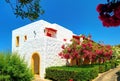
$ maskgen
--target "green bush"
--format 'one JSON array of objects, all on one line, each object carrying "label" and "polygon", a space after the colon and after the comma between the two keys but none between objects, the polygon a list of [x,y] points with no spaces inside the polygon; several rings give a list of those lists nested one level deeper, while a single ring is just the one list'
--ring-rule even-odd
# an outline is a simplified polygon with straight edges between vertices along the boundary
[{"label": "green bush", "polygon": [[111,62],[111,67],[112,69],[116,67],[117,65],[117,63],[115,62]]},{"label": "green bush", "polygon": [[8,75],[0,75],[0,81],[10,81],[10,76]]},{"label": "green bush", "polygon": [[115,64],[115,63],[110,64],[112,63],[109,62],[105,62],[107,63],[99,64],[95,64],[94,67],[95,65],[98,69],[100,74],[101,73],[102,73],[111,69],[112,68],[112,64],[116,65]]},{"label": "green bush", "polygon": [[4,59],[5,55],[2,53],[0,53],[0,73],[3,68],[5,64],[5,57]]},{"label": "green bush", "polygon": [[111,69],[111,65],[112,64],[108,63],[103,64],[105,65],[105,71],[107,71]]},{"label": "green bush", "polygon": [[33,75],[31,71],[27,66],[27,65],[24,61],[24,60],[20,58],[21,57],[16,54],[12,54],[0,53],[0,70],[1,74],[0,72],[0,78],[1,80],[0,81],[3,79],[3,81],[8,81],[7,79],[9,79],[9,81],[27,81],[31,81],[33,79]]},{"label": "green bush", "polygon": [[79,66],[74,66],[70,67],[66,66],[56,67],[50,67],[46,69],[46,78],[48,78],[54,81],[70,81],[68,80],[73,79],[73,81],[90,81],[99,75],[98,74],[98,73],[102,73],[111,69],[113,64],[114,66],[115,64],[116,63],[105,62],[107,63],[99,64],[87,65],[81,66],[77,67]]},{"label": "green bush", "polygon": [[102,64],[100,65],[99,66],[99,73],[101,73],[105,72],[105,66],[106,65]]},{"label": "green bush", "polygon": [[68,80],[73,79],[73,81],[89,81],[96,77],[97,75],[98,77],[98,68],[97,67],[89,66],[84,67],[86,66],[82,67],[67,67],[64,66],[60,67],[50,67],[46,69],[46,78],[48,78],[54,81],[70,81]]}]

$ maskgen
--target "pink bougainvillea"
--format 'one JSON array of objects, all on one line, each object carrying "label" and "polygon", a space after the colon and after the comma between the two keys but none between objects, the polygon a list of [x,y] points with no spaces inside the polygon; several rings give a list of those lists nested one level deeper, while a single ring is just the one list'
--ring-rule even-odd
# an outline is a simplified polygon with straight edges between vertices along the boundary
[{"label": "pink bougainvillea", "polygon": [[81,64],[84,64],[86,60],[88,63],[88,64],[92,63],[96,63],[100,62],[98,63],[103,63],[110,59],[112,55],[112,49],[110,45],[102,45],[98,43],[95,42],[87,37],[84,36],[84,41],[80,44],[79,45],[78,40],[74,39],[76,40],[72,39],[72,44],[67,44],[67,46],[63,45],[62,46],[63,49],[59,54],[60,57],[68,60],[69,59],[76,59],[78,65],[80,64],[79,61],[79,60],[83,60],[81,62]]},{"label": "pink bougainvillea", "polygon": [[73,79],[68,80],[71,81],[73,81]]},{"label": "pink bougainvillea", "polygon": [[103,26],[108,27],[116,27],[120,25],[120,1],[112,0],[111,1],[111,2],[106,3],[108,4],[99,4],[96,9],[99,14],[98,18],[102,21]]}]

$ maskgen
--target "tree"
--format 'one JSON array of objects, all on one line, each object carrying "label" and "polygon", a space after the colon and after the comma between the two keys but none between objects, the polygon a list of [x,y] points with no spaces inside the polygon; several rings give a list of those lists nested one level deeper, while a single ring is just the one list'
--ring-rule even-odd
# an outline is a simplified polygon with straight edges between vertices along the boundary
[{"label": "tree", "polygon": [[[104,45],[97,43],[92,40],[91,41],[91,36],[85,37],[87,36],[78,36],[79,38],[77,39],[73,38],[72,41],[72,43],[71,44],[63,45],[62,47],[63,49],[59,54],[60,57],[66,59],[67,63],[69,59],[70,60],[71,60],[70,66],[71,64],[71,66],[74,65],[91,64],[98,63],[100,63],[98,64],[103,63],[110,60],[112,56],[112,47],[109,45]],[[80,38],[82,38],[84,39],[81,43]],[[69,64],[68,62],[67,64]]]},{"label": "tree", "polygon": [[99,4],[97,7],[97,10],[99,14],[99,18],[102,22],[103,26],[108,27],[118,27],[120,24],[120,0],[107,0],[107,3],[103,4]]},{"label": "tree", "polygon": [[40,0],[4,0],[8,3],[9,3],[13,11],[16,16],[17,17],[21,17],[22,19],[27,18],[31,20],[33,20],[37,19],[40,15],[44,14],[44,10],[41,8],[40,4]]}]

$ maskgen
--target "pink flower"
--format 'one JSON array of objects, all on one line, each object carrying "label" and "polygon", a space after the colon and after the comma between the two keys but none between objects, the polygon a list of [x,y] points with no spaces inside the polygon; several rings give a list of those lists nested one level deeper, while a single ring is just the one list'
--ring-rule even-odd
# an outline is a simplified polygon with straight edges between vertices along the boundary
[{"label": "pink flower", "polygon": [[111,56],[113,52],[111,49],[109,53]]},{"label": "pink flower", "polygon": [[102,11],[102,6],[103,8],[104,4],[99,4],[96,9],[99,13],[100,12]]},{"label": "pink flower", "polygon": [[61,56],[63,55],[61,51],[58,55]]},{"label": "pink flower", "polygon": [[70,57],[70,55],[68,54],[64,54],[64,58],[67,59],[71,58]]},{"label": "pink flower", "polygon": [[73,81],[73,79],[68,80],[71,81]]},{"label": "pink flower", "polygon": [[65,45],[62,45],[61,48],[64,49],[65,49]]},{"label": "pink flower", "polygon": [[120,18],[120,6],[119,6],[113,11],[115,12],[115,16],[119,18]]},{"label": "pink flower", "polygon": [[67,39],[62,39],[65,41],[67,41]]},{"label": "pink flower", "polygon": [[86,48],[87,45],[86,44],[82,44],[82,47],[85,48]]},{"label": "pink flower", "polygon": [[86,45],[91,48],[92,48],[92,43],[90,42]]},{"label": "pink flower", "polygon": [[68,52],[71,52],[71,48],[67,48]]},{"label": "pink flower", "polygon": [[106,45],[107,48],[110,49],[111,49],[111,46],[110,45]]}]

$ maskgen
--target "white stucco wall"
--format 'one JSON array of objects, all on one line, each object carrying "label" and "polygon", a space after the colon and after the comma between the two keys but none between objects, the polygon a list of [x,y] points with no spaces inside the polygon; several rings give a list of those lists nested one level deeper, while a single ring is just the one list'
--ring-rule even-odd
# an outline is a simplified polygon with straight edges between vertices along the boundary
[{"label": "white stucco wall", "polygon": [[[43,78],[44,78],[45,74],[45,68],[52,66],[58,66],[63,65],[65,64],[65,60],[60,58],[58,55],[58,53],[62,50],[61,47],[64,42],[63,39],[67,39],[67,42],[71,39],[73,34],[72,31],[69,30],[59,25],[55,24],[51,24],[45,21],[41,20],[36,22],[35,22],[25,26],[19,28],[12,31],[12,52],[19,52],[17,53],[21,55],[21,56],[25,58],[25,60],[31,68],[31,62],[32,54],[36,52],[37,53],[40,55],[40,77]],[[44,31],[44,30],[46,27],[50,27],[56,29],[57,31],[56,38],[49,37],[45,36]],[[19,47],[16,47],[16,36],[19,36],[20,40],[19,39],[20,44],[19,42]],[[25,42],[24,39],[25,34],[27,36],[27,40]],[[35,30],[35,34],[34,32]]]},{"label": "white stucco wall", "polygon": [[35,53],[39,54],[40,58],[40,74],[41,76],[39,77],[44,78],[45,68],[45,54],[46,56],[45,51],[46,48],[45,43],[45,39],[43,38],[38,38],[40,39],[31,40],[27,42],[25,43],[27,44],[22,45],[20,48],[18,53],[23,57],[24,57],[26,62],[28,63],[29,67],[31,67],[31,59],[33,54]]}]

